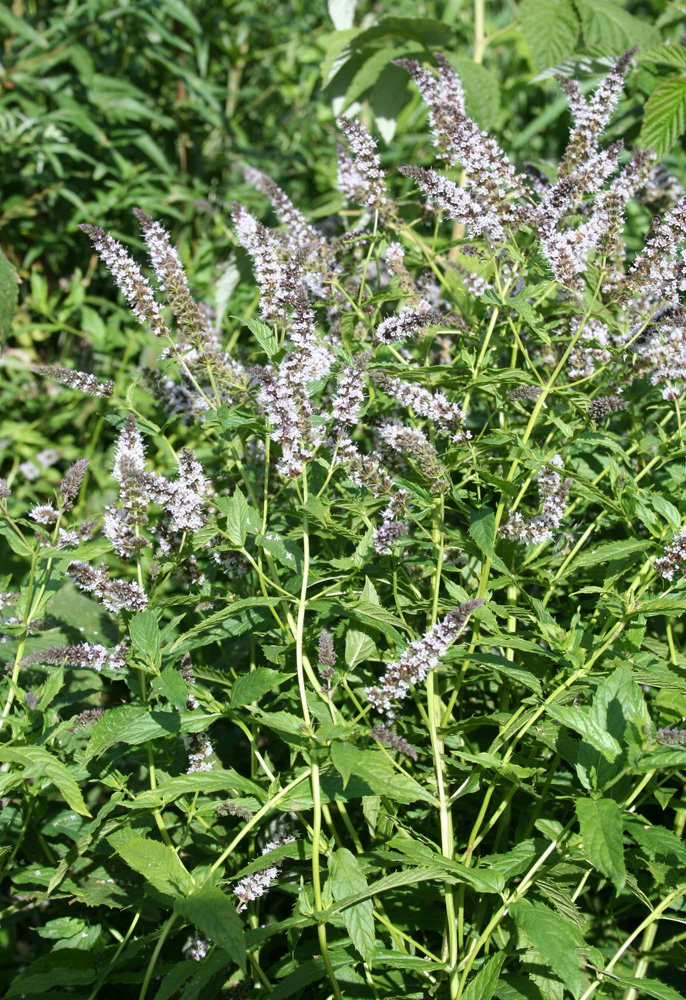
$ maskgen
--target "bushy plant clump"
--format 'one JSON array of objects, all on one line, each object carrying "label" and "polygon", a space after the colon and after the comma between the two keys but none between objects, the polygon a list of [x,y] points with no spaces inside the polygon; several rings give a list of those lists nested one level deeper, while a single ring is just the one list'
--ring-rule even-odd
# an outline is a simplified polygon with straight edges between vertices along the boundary
[{"label": "bushy plant clump", "polygon": [[[686,195],[648,153],[602,142],[633,59],[627,52],[590,96],[563,78],[574,124],[565,153],[555,167],[521,169],[466,115],[461,79],[441,55],[435,69],[402,59],[426,103],[437,163],[385,176],[372,136],[360,121],[340,118],[339,185],[350,206],[342,217],[314,226],[268,176],[248,167],[245,178],[270,201],[279,223],[270,229],[238,202],[232,211],[237,240],[253,263],[260,316],[237,317],[230,343],[192,293],[178,253],[158,221],[136,210],[152,276],[97,225],[82,226],[147,335],[145,364],[110,381],[78,369],[42,366],[47,405],[84,392],[95,424],[92,452],[59,469],[59,453],[15,463],[0,489],[10,574],[2,584],[5,673],[2,715],[3,914],[20,955],[7,996],[104,997],[240,996],[516,998],[675,996],[683,968],[685,697],[682,613],[686,609],[683,428]],[[96,482],[93,459],[106,421],[117,429],[108,482]],[[626,213],[632,240],[646,232],[636,253],[625,248]],[[30,505],[22,481],[40,483]]]}]

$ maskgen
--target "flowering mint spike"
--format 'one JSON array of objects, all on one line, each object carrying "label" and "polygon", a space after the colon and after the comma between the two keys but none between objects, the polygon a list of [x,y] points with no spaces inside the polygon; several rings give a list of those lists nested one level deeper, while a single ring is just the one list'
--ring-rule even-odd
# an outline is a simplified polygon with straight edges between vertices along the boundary
[{"label": "flowering mint spike", "polygon": [[539,475],[538,488],[541,505],[541,514],[526,520],[518,511],[511,514],[506,522],[501,525],[500,534],[505,537],[520,541],[527,545],[540,543],[552,538],[555,530],[559,528],[566,510],[567,499],[572,479],[563,480],[557,470],[563,466],[561,455],[554,455],[549,464],[542,469]]},{"label": "flowering mint spike", "polygon": [[378,742],[392,749],[393,749],[415,761],[419,758],[417,751],[409,742],[389,728],[381,724],[377,724],[370,730],[370,736]]},{"label": "flowering mint spike", "polygon": [[[252,901],[265,894],[278,876],[281,864],[277,862],[247,876],[237,883],[233,891],[238,896],[240,903],[238,909],[239,913],[246,909],[248,901]],[[277,848],[295,840],[294,836],[286,835],[268,843],[262,851],[262,856],[266,856]]]},{"label": "flowering mint spike", "polygon": [[99,672],[104,668],[120,670],[126,666],[126,643],[120,643],[112,650],[107,650],[102,644],[85,642],[66,646],[54,646],[30,654],[21,661],[21,667],[35,663],[58,666],[63,664],[76,669],[91,669]]},{"label": "flowering mint spike", "polygon": [[560,177],[570,173],[589,160],[596,151],[598,137],[606,128],[621,96],[627,72],[637,47],[621,55],[612,69],[598,87],[589,101],[585,100],[576,82],[563,77],[556,77],[567,95],[574,120],[574,125],[560,169]]},{"label": "flowering mint spike", "polygon": [[403,700],[409,692],[411,685],[416,685],[424,681],[429,671],[434,669],[451,644],[455,641],[463,630],[471,613],[485,603],[485,599],[473,599],[462,604],[449,613],[421,638],[411,643],[405,650],[398,661],[391,664],[376,686],[364,689],[369,702],[383,715],[390,719],[395,717],[394,702]]},{"label": "flowering mint spike", "polygon": [[89,465],[89,461],[86,457],[78,460],[71,465],[65,474],[60,484],[59,491],[59,503],[62,510],[69,510],[72,506],[74,500],[77,496]]},{"label": "flowering mint spike", "polygon": [[305,246],[312,243],[324,243],[323,238],[307,221],[304,216],[295,206],[282,189],[267,175],[251,167],[244,167],[242,172],[245,178],[254,188],[267,196],[280,219],[290,232],[296,245]]},{"label": "flowering mint spike", "polygon": [[336,393],[333,399],[331,409],[331,417],[334,423],[334,427],[347,427],[354,426],[358,421],[360,408],[363,404],[365,392],[365,380],[371,352],[363,352],[355,357],[352,364],[344,368],[338,378]]},{"label": "flowering mint spike", "polygon": [[101,599],[104,606],[114,614],[122,610],[135,611],[144,611],[147,606],[147,597],[141,587],[135,582],[110,578],[104,565],[94,569],[85,562],[75,561],[70,563],[67,574],[77,588],[82,591],[92,593]]},{"label": "flowering mint spike", "polygon": [[150,261],[159,282],[160,288],[167,296],[170,307],[177,321],[180,335],[176,341],[182,346],[187,343],[195,344],[214,343],[215,337],[206,315],[201,310],[190,293],[186,273],[167,232],[158,222],[138,208],[134,208],[134,213],[140,224],[148,251]]},{"label": "flowering mint spike", "polygon": [[162,336],[169,336],[169,331],[161,317],[161,309],[153,294],[150,284],[143,276],[139,267],[120,243],[107,234],[99,227],[86,224],[82,224],[78,227],[89,236],[99,256],[110,272],[127,300],[139,322],[148,324],[155,335]]},{"label": "flowering mint spike", "polygon": [[[339,183],[345,195],[354,194],[354,200],[358,201],[371,212],[379,212],[383,217],[392,213],[386,187],[385,175],[380,166],[380,158],[376,150],[376,142],[361,122],[352,120],[341,115],[338,119],[339,126],[345,135],[355,158],[352,172],[348,163],[346,172],[350,174],[350,180],[344,180],[341,184],[340,155],[339,159]],[[343,186],[348,186],[348,191],[343,190]]]},{"label": "flowering mint spike", "polygon": [[377,370],[373,374],[374,381],[388,394],[394,396],[401,405],[412,408],[417,415],[425,416],[433,422],[439,432],[453,432],[461,441],[472,436],[469,432],[456,433],[465,420],[465,412],[455,403],[451,403],[442,391],[433,392],[417,384],[405,382],[399,379],[392,379]]},{"label": "flowering mint spike", "polygon": [[662,577],[670,581],[674,580],[675,575],[682,575],[686,567],[686,530],[682,530],[674,536],[672,540],[665,548],[664,555],[655,560],[655,568]]},{"label": "flowering mint spike", "polygon": [[92,374],[66,368],[56,365],[39,365],[32,368],[35,373],[49,378],[66,386],[96,397],[107,398],[113,394],[115,385],[114,381],[108,380],[101,382]]},{"label": "flowering mint spike", "polygon": [[233,217],[236,233],[241,244],[252,258],[255,276],[261,292],[260,303],[260,313],[264,321],[272,321],[278,319],[277,301],[282,287],[282,268],[276,240],[273,234],[253,217],[239,202],[233,202]]}]

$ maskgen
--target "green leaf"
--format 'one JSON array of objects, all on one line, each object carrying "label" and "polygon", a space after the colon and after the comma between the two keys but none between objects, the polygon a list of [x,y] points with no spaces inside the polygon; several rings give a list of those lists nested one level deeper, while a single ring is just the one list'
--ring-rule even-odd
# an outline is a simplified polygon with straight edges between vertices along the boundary
[{"label": "green leaf", "polygon": [[278,344],[277,339],[271,327],[262,321],[257,319],[233,316],[247,327],[251,331],[262,348],[271,360],[278,351]]},{"label": "green leaf", "polygon": [[216,945],[227,952],[241,969],[246,970],[246,951],[244,934],[241,921],[236,911],[235,903],[218,887],[204,886],[184,899],[176,899],[174,909],[203,932]]},{"label": "green leaf", "polygon": [[60,760],[41,747],[31,746],[19,748],[4,746],[0,748],[0,761],[23,765],[26,770],[22,778],[33,777],[37,779],[46,778],[53,783],[72,810],[82,816],[91,817],[85,803],[79,786],[71,772]]},{"label": "green leaf", "polygon": [[620,976],[613,972],[611,973],[604,972],[604,977],[610,983],[614,983],[628,990],[633,988],[642,994],[655,1000],[683,1000],[683,994],[658,980]]},{"label": "green leaf", "polygon": [[238,678],[232,687],[230,704],[233,709],[256,701],[264,694],[270,691],[276,691],[286,677],[282,672],[265,667],[257,667],[253,671]]},{"label": "green leaf", "polygon": [[6,340],[10,332],[12,318],[16,309],[18,294],[18,286],[17,277],[13,267],[5,256],[0,251],[0,353],[2,352]]},{"label": "green leaf", "polygon": [[544,69],[559,64],[572,54],[576,47],[579,31],[579,23],[571,0],[523,0],[520,6],[520,23],[526,40],[537,68]]},{"label": "green leaf", "polygon": [[[339,848],[330,857],[328,862],[330,883],[334,899],[337,902],[344,898],[366,890],[367,882],[357,859],[350,851],[344,848]],[[371,966],[375,948],[375,935],[372,899],[367,899],[345,909],[343,913],[344,922],[353,944],[365,962]]]},{"label": "green leaf", "polygon": [[623,828],[621,815],[617,801],[607,798],[599,799],[579,798],[575,804],[584,848],[589,862],[611,881],[618,894],[624,886],[626,879],[626,871],[623,850]]},{"label": "green leaf", "polygon": [[480,128],[487,131],[495,127],[500,111],[500,87],[497,77],[482,65],[474,62],[468,58],[450,53],[446,56],[459,74],[465,92],[465,108],[468,115],[476,121]]},{"label": "green leaf", "polygon": [[494,553],[495,537],[495,513],[490,507],[484,506],[474,510],[470,516],[469,534],[476,543],[480,550],[485,556],[490,557]]},{"label": "green leaf", "polygon": [[367,633],[354,629],[348,629],[346,633],[345,650],[345,662],[349,669],[353,669],[357,665],[378,654],[377,648],[374,642]]},{"label": "green leaf", "polygon": [[269,533],[265,535],[258,534],[255,540],[257,545],[263,548],[292,572],[300,571],[304,560],[303,551],[295,542],[273,533]]},{"label": "green leaf", "polygon": [[686,70],[686,49],[682,44],[663,43],[655,46],[639,53],[639,59],[641,63],[650,62],[654,62],[665,65],[669,65],[678,69]]},{"label": "green leaf", "polygon": [[588,711],[583,709],[574,709],[562,707],[551,704],[548,708],[549,714],[559,722],[577,732],[595,749],[612,763],[621,754],[621,746],[610,734],[593,719]]},{"label": "green leaf", "polygon": [[641,46],[657,44],[660,40],[660,33],[647,18],[634,16],[613,0],[605,0],[601,3],[596,0],[575,0],[577,10],[581,18],[585,46],[600,46],[604,51],[619,55],[636,45]]},{"label": "green leaf", "polygon": [[129,630],[133,647],[140,655],[143,660],[158,671],[161,663],[159,627],[155,614],[151,611],[144,611],[136,614],[129,623]]},{"label": "green leaf", "polygon": [[421,785],[408,776],[396,770],[384,753],[373,750],[362,750],[349,743],[337,742],[331,746],[331,758],[335,768],[340,773],[345,785],[352,774],[363,779],[370,787],[374,793],[386,796],[393,801],[409,803],[417,800],[434,801],[433,795]]},{"label": "green leaf", "polygon": [[107,838],[116,851],[133,870],[144,876],[158,891],[177,897],[189,895],[193,888],[193,880],[174,850],[158,841],[150,840],[128,831],[131,835],[120,844],[114,836]]},{"label": "green leaf", "polygon": [[654,148],[658,160],[662,159],[673,147],[686,128],[686,76],[676,76],[667,80],[654,90],[645,104],[643,122],[638,142],[644,148]]},{"label": "green leaf", "polygon": [[545,905],[522,899],[510,906],[510,912],[518,928],[524,932],[543,959],[570,990],[574,996],[578,997],[581,990],[581,977],[577,949],[583,947],[583,939],[575,926]]},{"label": "green leaf", "polygon": [[490,1000],[495,992],[499,979],[501,970],[506,957],[503,951],[497,953],[487,960],[474,979],[469,982],[463,996],[465,1000]]},{"label": "green leaf", "polygon": [[650,540],[630,539],[604,543],[587,551],[582,551],[572,564],[574,568],[608,563],[614,560],[622,560],[629,556],[643,551],[651,545]]},{"label": "green leaf", "polygon": [[115,744],[119,742],[135,745],[166,736],[179,735],[185,732],[201,732],[220,716],[194,712],[190,712],[182,716],[176,711],[148,711],[144,706],[130,705],[123,705],[109,711],[97,722],[85,751],[84,764],[98,756]]},{"label": "green leaf", "polygon": [[172,778],[153,790],[147,790],[140,793],[132,800],[122,803],[135,810],[153,810],[167,805],[183,795],[192,795],[198,792],[207,793],[218,791],[239,791],[260,799],[265,799],[265,793],[257,784],[232,769],[216,768],[209,772],[198,772],[191,775],[182,775]]},{"label": "green leaf", "polygon": [[250,508],[244,495],[237,485],[233,494],[230,498],[223,497],[218,505],[221,513],[226,519],[226,530],[232,543],[243,548],[247,539]]}]

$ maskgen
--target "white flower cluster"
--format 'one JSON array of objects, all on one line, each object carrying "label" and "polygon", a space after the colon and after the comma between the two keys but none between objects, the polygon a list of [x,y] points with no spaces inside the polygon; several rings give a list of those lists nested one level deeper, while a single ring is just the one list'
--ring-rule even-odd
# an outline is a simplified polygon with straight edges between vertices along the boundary
[{"label": "white flower cluster", "polygon": [[360,408],[364,401],[366,372],[370,356],[370,352],[363,352],[356,356],[352,363],[344,368],[338,378],[336,390],[331,406],[331,417],[335,425],[347,427],[354,426],[358,421]]},{"label": "white flower cluster", "polygon": [[148,323],[153,333],[160,336],[170,334],[161,317],[161,308],[154,296],[151,286],[136,263],[128,254],[124,247],[101,229],[92,225],[82,224],[78,227],[89,236],[99,256],[110,272],[127,300],[136,318],[142,323]]},{"label": "white flower cluster", "polygon": [[94,375],[77,370],[69,369],[55,365],[40,365],[33,368],[35,373],[51,379],[70,388],[76,389],[92,396],[107,398],[113,394],[115,383],[109,379],[101,383]]},{"label": "white flower cluster", "polygon": [[682,530],[674,536],[672,540],[665,548],[664,556],[655,559],[655,568],[660,575],[671,582],[674,578],[675,574],[682,574],[686,568],[686,530]]},{"label": "white flower cluster", "polygon": [[386,189],[385,175],[380,166],[380,158],[376,150],[376,142],[361,122],[351,120],[341,115],[338,120],[339,126],[345,135],[355,158],[354,162],[339,153],[339,187],[345,196],[373,212],[377,211],[384,215],[390,205]]},{"label": "white flower cluster", "polygon": [[[374,372],[373,377],[383,390],[394,397],[401,405],[412,408],[416,415],[426,417],[433,422],[437,429],[445,432],[454,431],[464,422],[465,414],[458,404],[450,402],[442,391],[432,392],[428,389],[415,383],[406,382],[399,379],[392,379],[380,372]],[[471,436],[468,431],[455,436],[462,440]]]},{"label": "white flower cluster", "polygon": [[556,470],[563,467],[563,461],[559,454],[552,457],[548,466],[544,467],[539,474],[538,487],[539,497],[541,501],[541,514],[530,518],[524,518],[519,511],[510,514],[507,521],[500,526],[500,534],[504,537],[519,541],[527,545],[536,544],[551,539],[561,523],[565,513],[571,480],[564,480]]},{"label": "white flower cluster", "polygon": [[110,611],[115,614],[122,610],[135,611],[144,611],[148,605],[147,596],[138,583],[132,581],[113,579],[109,577],[106,567],[102,565],[96,569],[81,561],[72,561],[69,566],[67,574],[78,589],[85,592],[89,592],[100,598],[104,606]]},{"label": "white flower cluster", "polygon": [[99,672],[104,668],[115,670],[122,670],[126,665],[127,642],[123,642],[115,646],[114,650],[109,650],[101,644],[84,642],[67,646],[53,646],[30,654],[22,660],[22,666],[28,665],[32,663],[40,663],[46,665],[64,665],[77,669],[91,669]]},{"label": "white flower cluster", "polygon": [[188,735],[184,735],[184,742],[188,755],[188,760],[189,764],[186,774],[211,771],[213,766],[209,759],[215,751],[210,740],[204,734],[196,733]]},{"label": "white flower cluster", "polygon": [[429,325],[442,323],[443,316],[426,301],[421,300],[415,305],[404,305],[397,314],[386,318],[375,328],[375,338],[382,343],[390,344],[395,341],[409,339],[426,329]]},{"label": "white flower cluster", "polygon": [[[233,891],[238,897],[240,901],[238,912],[245,910],[248,902],[252,901],[265,894],[279,874],[280,864],[276,863],[246,876],[236,884]],[[294,836],[288,835],[269,842],[261,852],[262,856],[267,855],[277,848],[294,841]]]},{"label": "white flower cluster", "polygon": [[450,612],[428,632],[421,638],[411,643],[404,651],[399,661],[390,664],[378,684],[365,689],[368,701],[383,715],[390,719],[395,717],[394,702],[403,700],[409,692],[410,686],[418,684],[424,681],[429,671],[435,669],[443,655],[463,630],[471,613],[486,602],[482,599],[475,599],[464,603]]}]

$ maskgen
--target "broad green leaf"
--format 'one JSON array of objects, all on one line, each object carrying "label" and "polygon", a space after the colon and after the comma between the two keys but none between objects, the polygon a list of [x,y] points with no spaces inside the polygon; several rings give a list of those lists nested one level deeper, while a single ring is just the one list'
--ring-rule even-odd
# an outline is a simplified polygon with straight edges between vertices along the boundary
[{"label": "broad green leaf", "polygon": [[582,936],[573,924],[543,904],[533,903],[526,899],[521,899],[510,906],[509,911],[519,929],[523,931],[544,960],[574,995],[578,997],[581,991],[581,976],[577,952],[584,944]]},{"label": "broad green leaf", "polygon": [[144,706],[124,705],[107,711],[98,722],[93,731],[85,752],[84,764],[98,756],[119,741],[135,746],[149,740],[183,733],[203,731],[220,716],[201,713],[197,711],[182,715],[176,711],[148,711]]},{"label": "broad green leaf", "polygon": [[604,543],[581,552],[572,563],[572,568],[605,564],[613,560],[619,560],[643,551],[651,545],[650,541],[643,539],[631,539]]},{"label": "broad green leaf", "polygon": [[672,148],[686,128],[686,75],[671,77],[655,89],[645,104],[643,122],[639,139],[640,145],[644,148],[654,148],[658,160],[662,159]]},{"label": "broad green leaf", "polygon": [[18,291],[17,277],[13,267],[4,255],[0,251],[0,353],[2,352],[6,340],[10,332],[12,319],[17,305]]},{"label": "broad green leaf", "polygon": [[349,669],[353,669],[358,664],[364,662],[369,658],[374,656],[378,653],[376,645],[369,635],[364,632],[354,629],[348,629],[346,633],[345,650],[345,662]]},{"label": "broad green leaf", "polygon": [[70,770],[56,757],[41,747],[34,746],[16,747],[2,746],[0,750],[0,761],[22,765],[26,770],[25,777],[46,778],[53,783],[72,810],[82,816],[90,817],[91,815],[87,808],[78,784]]},{"label": "broad green leaf", "polygon": [[233,494],[230,498],[223,497],[218,505],[222,515],[226,518],[226,530],[232,543],[243,548],[245,544],[248,532],[249,506],[240,488],[236,486]]},{"label": "broad green leaf", "polygon": [[174,850],[161,842],[144,838],[133,833],[129,838],[119,844],[114,837],[108,838],[116,851],[131,868],[140,874],[158,890],[168,895],[179,897],[188,895],[193,890],[193,880]]},{"label": "broad green leaf", "polygon": [[266,535],[258,534],[255,540],[257,545],[263,548],[293,573],[301,569],[304,559],[302,548],[297,543],[269,531]]},{"label": "broad green leaf", "polygon": [[587,46],[600,46],[604,52],[609,52],[619,55],[636,45],[643,46],[657,44],[660,40],[659,32],[646,17],[639,18],[628,12],[623,5],[612,0],[604,0],[600,3],[595,0],[575,0],[576,8],[581,18],[584,41]]},{"label": "broad green leaf", "polygon": [[352,774],[365,780],[374,793],[386,796],[393,801],[409,803],[418,800],[434,802],[433,795],[421,785],[408,776],[396,770],[384,754],[374,750],[362,750],[349,743],[335,742],[331,748],[331,758],[335,768],[341,775],[345,785]]},{"label": "broad green leaf", "polygon": [[[334,899],[337,902],[346,897],[354,895],[367,889],[367,881],[356,857],[347,848],[338,848],[329,858],[328,862],[330,883]],[[371,966],[375,948],[375,936],[372,900],[366,899],[355,905],[346,908],[343,912],[345,924],[353,944],[365,962]]]},{"label": "broad green leaf", "polygon": [[470,516],[469,534],[476,543],[481,552],[488,557],[493,554],[495,542],[495,513],[490,507],[484,506],[474,510]]},{"label": "broad green leaf", "polygon": [[624,863],[622,818],[617,801],[607,798],[598,799],[578,798],[575,803],[584,849],[591,864],[610,880],[619,894],[626,880],[626,868]]},{"label": "broad green leaf", "polygon": [[236,708],[244,705],[248,705],[257,700],[264,694],[270,691],[276,692],[281,682],[286,679],[286,675],[279,671],[264,667],[258,667],[251,672],[241,676],[234,682],[231,692],[231,707]]},{"label": "broad green leaf", "polygon": [[[322,958],[316,958],[303,963],[278,982],[270,994],[271,1000],[285,1000],[297,993],[301,995],[305,987],[326,977],[327,971]],[[340,960],[331,959],[331,963],[334,970],[351,964],[352,957]]]},{"label": "broad green leaf", "polygon": [[593,747],[609,761],[613,762],[621,753],[621,747],[617,741],[592,718],[588,710],[567,708],[554,705],[550,705],[547,712],[555,719],[578,733]]},{"label": "broad green leaf", "polygon": [[262,799],[266,796],[264,791],[254,782],[231,769],[216,768],[208,772],[198,772],[191,775],[182,775],[172,778],[153,790],[147,790],[139,793],[134,799],[123,803],[133,809],[151,810],[165,806],[183,795],[193,795],[198,792],[207,793],[218,791],[238,791]]},{"label": "broad green leaf", "polygon": [[652,47],[639,53],[638,57],[641,63],[650,62],[654,62],[672,66],[678,69],[686,70],[686,48],[680,44],[664,43]]},{"label": "broad green leaf", "polygon": [[199,929],[220,948],[226,951],[244,971],[246,967],[246,954],[244,934],[241,921],[236,911],[236,903],[219,888],[214,886],[204,886],[184,899],[176,899],[174,909]]},{"label": "broad green leaf", "polygon": [[500,973],[506,957],[503,951],[497,953],[487,960],[478,973],[468,984],[463,996],[465,1000],[491,1000],[498,984]]},{"label": "broad green leaf", "polygon": [[200,622],[178,637],[169,648],[169,653],[184,652],[215,641],[221,641],[229,637],[239,635],[261,623],[265,617],[264,609],[280,604],[281,598],[256,596],[228,604],[218,612],[203,618]]},{"label": "broad green leaf", "polygon": [[269,358],[273,358],[278,349],[278,344],[277,339],[271,327],[262,321],[254,318],[237,317],[233,317],[245,325],[251,331],[262,348]]},{"label": "broad green leaf", "polygon": [[520,24],[537,68],[544,69],[562,63],[576,49],[579,31],[579,23],[571,0],[523,0],[520,6]]},{"label": "broad green leaf", "polygon": [[448,58],[459,74],[465,94],[465,108],[468,115],[476,121],[480,128],[487,131],[495,127],[497,123],[500,110],[500,89],[497,77],[482,65],[468,58],[450,53]]},{"label": "broad green leaf", "polygon": [[144,611],[136,614],[129,623],[129,631],[133,647],[144,661],[159,671],[161,661],[159,628],[156,616],[153,611]]},{"label": "broad green leaf", "polygon": [[613,972],[611,973],[604,973],[604,977],[610,982],[628,990],[632,989],[637,990],[639,994],[658,1000],[683,1000],[683,994],[674,988],[654,979],[637,978],[619,975]]},{"label": "broad green leaf", "polygon": [[633,817],[627,817],[626,826],[628,833],[651,860],[657,860],[662,863],[676,867],[686,868],[686,845],[674,832],[659,825],[651,825]]}]

